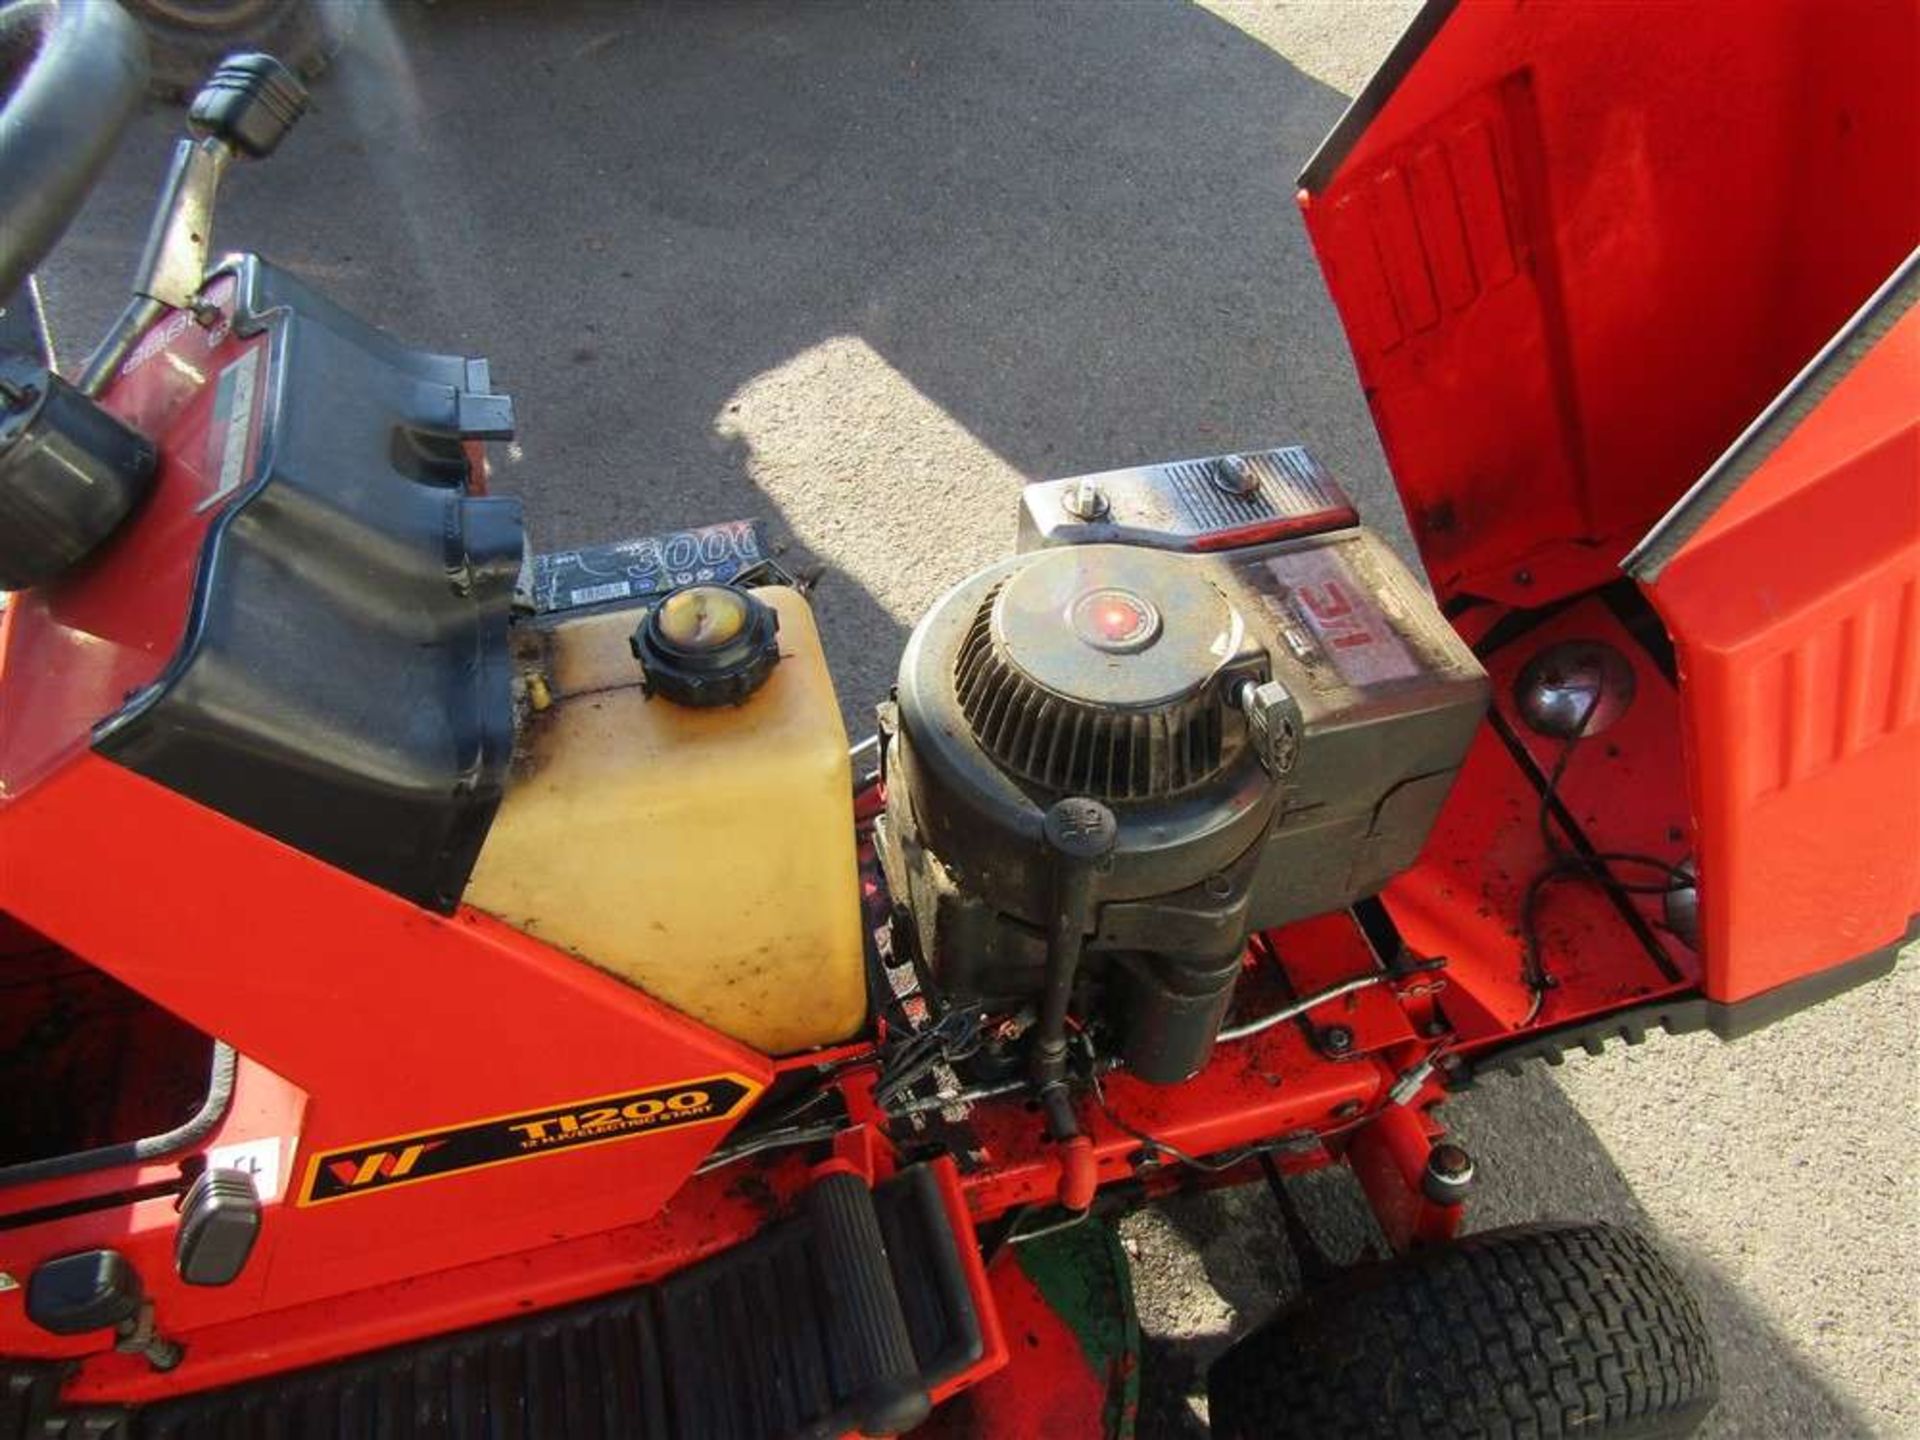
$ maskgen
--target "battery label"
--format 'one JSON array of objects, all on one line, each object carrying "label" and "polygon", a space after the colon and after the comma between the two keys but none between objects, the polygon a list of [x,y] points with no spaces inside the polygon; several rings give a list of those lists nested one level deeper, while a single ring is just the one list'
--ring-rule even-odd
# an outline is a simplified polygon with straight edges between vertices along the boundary
[{"label": "battery label", "polygon": [[651,597],[688,583],[729,583],[768,560],[770,550],[760,521],[730,521],[693,529],[534,556],[530,578],[532,600],[540,614],[553,614]]}]

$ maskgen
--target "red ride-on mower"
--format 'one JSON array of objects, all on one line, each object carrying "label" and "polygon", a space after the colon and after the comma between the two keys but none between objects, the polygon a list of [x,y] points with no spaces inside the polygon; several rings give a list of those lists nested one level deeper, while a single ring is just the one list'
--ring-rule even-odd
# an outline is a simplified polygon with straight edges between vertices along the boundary
[{"label": "red ride-on mower", "polygon": [[[808,604],[753,521],[545,555],[529,548],[515,500],[486,494],[484,448],[514,424],[482,361],[407,349],[251,255],[208,261],[214,190],[231,161],[273,152],[304,107],[299,83],[262,55],[227,61],[196,99],[122,321],[66,379],[21,344],[0,362],[0,1065],[0,1438],[1125,1435],[1139,1382],[1113,1214],[1176,1190],[1352,1167],[1396,1257],[1313,1277],[1305,1297],[1229,1351],[1209,1380],[1220,1435],[1680,1435],[1702,1419],[1717,1384],[1699,1307],[1651,1246],[1610,1226],[1542,1226],[1455,1239],[1474,1164],[1442,1131],[1440,1103],[1480,1073],[1665,1028],[1735,1036],[1886,971],[1920,909],[1920,281],[1908,15],[1700,4],[1622,28],[1606,7],[1434,6],[1307,168],[1301,196],[1433,588],[1409,573],[1313,455],[1292,445],[1029,485],[1010,557],[952,588],[914,629],[874,740],[850,748]],[[136,31],[105,0],[0,11],[22,61],[0,120],[0,295],[19,293],[82,199],[143,84]]]}]

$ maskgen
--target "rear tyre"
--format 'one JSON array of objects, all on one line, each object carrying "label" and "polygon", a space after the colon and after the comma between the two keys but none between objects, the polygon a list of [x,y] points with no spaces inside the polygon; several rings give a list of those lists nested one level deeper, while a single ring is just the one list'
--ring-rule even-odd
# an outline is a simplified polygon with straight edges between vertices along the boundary
[{"label": "rear tyre", "polygon": [[1230,1349],[1209,1372],[1212,1432],[1223,1440],[1284,1440],[1288,1437],[1515,1437],[1652,1440],[1691,1435],[1718,1397],[1717,1369],[1698,1303],[1677,1274],[1645,1238],[1611,1225],[1552,1225],[1496,1230],[1386,1263],[1359,1267],[1292,1305]]}]

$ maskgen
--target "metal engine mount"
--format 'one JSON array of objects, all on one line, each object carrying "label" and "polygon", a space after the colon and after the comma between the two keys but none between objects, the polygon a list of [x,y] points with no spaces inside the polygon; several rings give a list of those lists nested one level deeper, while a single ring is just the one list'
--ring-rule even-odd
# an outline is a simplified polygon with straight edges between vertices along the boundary
[{"label": "metal engine mount", "polygon": [[[1146,1080],[1172,1084],[1203,1066],[1228,1010],[1250,931],[1337,909],[1376,891],[1418,854],[1488,700],[1486,675],[1422,588],[1303,449],[1151,467],[1029,486],[1023,502],[1022,553],[962,581],[924,616],[903,654],[895,704],[883,718],[888,796],[880,849],[905,934],[947,1005],[1017,1019],[1070,977],[1074,1023]],[[1059,973],[1056,856],[1044,824],[1049,808],[1068,798],[1098,802],[1114,815],[1115,841],[1092,876],[1088,919],[1068,978]]]}]

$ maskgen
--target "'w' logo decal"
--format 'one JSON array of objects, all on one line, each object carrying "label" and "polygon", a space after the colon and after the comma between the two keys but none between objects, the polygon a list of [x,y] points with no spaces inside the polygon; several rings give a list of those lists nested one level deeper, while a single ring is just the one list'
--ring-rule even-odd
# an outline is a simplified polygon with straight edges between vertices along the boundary
[{"label": "'w' logo decal", "polygon": [[363,1187],[377,1180],[388,1181],[400,1179],[408,1175],[424,1155],[440,1147],[445,1141],[427,1141],[408,1145],[397,1151],[374,1151],[358,1157],[347,1157],[332,1161],[327,1168],[336,1181],[348,1188]]},{"label": "'w' logo decal", "polygon": [[385,1191],[468,1174],[487,1167],[534,1160],[575,1149],[627,1141],[640,1142],[673,1129],[719,1123],[738,1116],[763,1089],[762,1081],[727,1072],[576,1100],[411,1134],[386,1134],[361,1143],[325,1149],[304,1161],[304,1178],[297,1205],[320,1205],[341,1199],[382,1195]]}]

